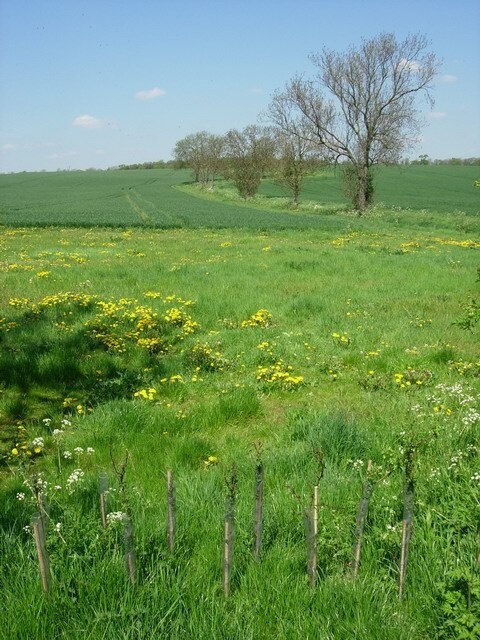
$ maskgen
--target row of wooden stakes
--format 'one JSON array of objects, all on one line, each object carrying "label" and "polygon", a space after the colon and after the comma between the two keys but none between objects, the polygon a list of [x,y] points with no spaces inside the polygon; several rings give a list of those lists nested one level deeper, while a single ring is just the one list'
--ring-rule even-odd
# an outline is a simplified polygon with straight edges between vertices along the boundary
[{"label": "row of wooden stakes", "polygon": [[[237,475],[235,467],[231,467],[226,479],[227,489],[224,526],[223,563],[222,576],[223,590],[226,597],[230,594],[233,563],[235,517],[235,506],[237,490]],[[318,521],[319,503],[318,499],[319,485],[324,469],[322,460],[317,481],[313,486],[311,507],[304,509],[306,552],[306,566],[309,584],[313,587],[317,584],[318,568]],[[413,462],[411,455],[406,457],[401,552],[399,571],[399,599],[403,598],[404,592],[410,539],[412,534],[414,501]],[[51,590],[51,570],[46,541],[46,532],[49,520],[47,507],[43,494],[39,493],[37,499],[39,510],[32,518],[32,524],[43,590],[47,593]],[[353,576],[357,576],[359,569],[363,535],[374,484],[370,478],[371,462],[369,461],[367,474],[357,512],[351,568]],[[261,459],[257,458],[254,471],[254,503],[253,556],[259,561],[262,545],[264,466]],[[167,547],[172,554],[175,549],[176,523],[176,495],[175,484],[172,470],[167,470],[166,475],[167,503]],[[137,576],[132,522],[128,514],[123,514],[123,530],[126,572],[130,582],[135,585]],[[102,528],[107,529],[108,521],[107,497],[108,493],[108,478],[106,474],[101,474],[99,480],[99,500]],[[126,464],[122,466],[123,473],[119,474],[122,487]]]}]

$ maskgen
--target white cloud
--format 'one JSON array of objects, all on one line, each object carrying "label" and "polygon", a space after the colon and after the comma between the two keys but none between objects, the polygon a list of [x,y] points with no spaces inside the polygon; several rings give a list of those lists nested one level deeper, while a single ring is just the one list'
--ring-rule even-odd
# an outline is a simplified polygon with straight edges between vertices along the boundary
[{"label": "white cloud", "polygon": [[136,99],[145,101],[146,100],[150,100],[162,96],[166,95],[166,92],[160,88],[156,87],[149,90],[144,90],[140,91],[135,94]]},{"label": "white cloud", "polygon": [[81,128],[88,129],[96,129],[104,127],[104,121],[100,119],[90,115],[85,114],[77,117],[73,120],[73,124]]},{"label": "white cloud", "polygon": [[46,156],[44,156],[48,159],[61,159],[71,157],[73,157],[77,155],[77,151],[69,151],[67,152],[63,152],[53,153]]},{"label": "white cloud", "polygon": [[448,83],[452,83],[457,81],[458,80],[457,76],[450,74],[446,74],[441,77],[441,79],[442,81]]},{"label": "white cloud", "polygon": [[1,149],[6,151],[15,149],[17,147],[13,144],[7,143],[2,145]]},{"label": "white cloud", "polygon": [[446,112],[437,111],[433,111],[428,113],[429,117],[433,119],[442,119],[446,117]]},{"label": "white cloud", "polygon": [[420,65],[418,61],[414,60],[402,59],[398,65],[401,70],[403,69],[407,69],[411,71],[419,71],[420,69]]}]

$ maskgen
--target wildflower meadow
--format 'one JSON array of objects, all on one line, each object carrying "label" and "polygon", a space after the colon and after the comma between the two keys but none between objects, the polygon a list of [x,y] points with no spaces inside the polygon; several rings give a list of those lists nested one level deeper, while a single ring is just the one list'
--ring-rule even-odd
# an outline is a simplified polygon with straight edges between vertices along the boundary
[{"label": "wildflower meadow", "polygon": [[[359,220],[345,209],[323,215],[303,213],[287,228],[291,214],[259,213],[259,225],[182,225],[178,211],[195,196],[171,188],[176,229],[114,222],[114,213],[103,209],[109,226],[62,224],[60,210],[43,226],[27,226],[26,221],[0,227],[0,479],[0,587],[2,595],[0,637],[14,639],[254,638],[375,639],[476,638],[480,631],[480,443],[478,286],[478,222],[473,212],[462,216],[450,209],[419,213],[379,207]],[[243,205],[227,204],[218,196],[215,217],[226,207],[241,211]],[[247,211],[254,221],[259,202]],[[202,195],[201,210],[211,202]],[[125,179],[113,172],[110,181]]]}]

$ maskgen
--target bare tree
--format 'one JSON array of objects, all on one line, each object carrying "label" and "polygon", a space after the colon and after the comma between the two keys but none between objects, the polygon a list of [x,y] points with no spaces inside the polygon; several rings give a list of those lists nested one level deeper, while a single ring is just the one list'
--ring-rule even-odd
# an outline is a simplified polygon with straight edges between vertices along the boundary
[{"label": "bare tree", "polygon": [[277,151],[278,155],[277,160],[273,174],[273,181],[287,189],[291,195],[291,207],[297,207],[299,203],[300,193],[305,177],[311,174],[321,166],[322,160],[318,151],[310,141],[306,139],[280,130],[276,130]]},{"label": "bare tree", "polygon": [[[274,94],[270,110],[276,125],[291,133],[320,146],[335,162],[341,159],[347,162],[347,173],[353,181],[353,204],[361,211],[372,202],[373,194],[372,167],[377,164],[397,161],[403,151],[414,143],[419,130],[419,123],[416,100],[421,93],[432,106],[433,102],[430,92],[432,81],[438,71],[439,61],[433,53],[428,52],[429,43],[425,36],[418,34],[409,36],[399,43],[393,34],[382,34],[369,40],[364,40],[360,46],[341,53],[324,49],[322,53],[310,55],[310,61],[319,69],[314,82],[297,75],[288,83],[283,91]],[[291,114],[283,119],[282,113]]]},{"label": "bare tree", "polygon": [[205,131],[201,131],[187,136],[176,143],[173,154],[177,162],[179,162],[192,169],[195,181],[205,185],[211,180],[213,185],[216,176],[220,171],[222,160],[222,156],[225,144],[225,139],[221,136],[211,134]]},{"label": "bare tree", "polygon": [[216,178],[223,168],[224,162],[224,156],[226,145],[226,140],[224,136],[218,135],[210,134],[207,141],[206,150],[207,157],[208,175],[211,180],[213,186]]},{"label": "bare tree", "polygon": [[262,179],[266,173],[267,169],[271,166],[275,151],[275,142],[268,128],[250,125],[242,131],[230,130],[226,135],[226,154],[229,170],[228,172],[243,199],[254,196]]},{"label": "bare tree", "polygon": [[199,182],[201,174],[204,154],[204,148],[208,134],[207,132],[203,131],[194,134],[190,134],[177,142],[173,151],[174,158],[178,162],[180,162],[191,169],[194,176],[195,182]]},{"label": "bare tree", "polygon": [[268,109],[267,118],[274,123],[277,148],[278,160],[274,177],[275,181],[288,189],[292,197],[292,206],[296,207],[299,202],[299,197],[304,178],[316,168],[321,160],[318,145],[313,143],[309,138],[309,124],[305,117],[298,115],[297,110],[292,103],[284,99],[282,95],[275,94]]}]

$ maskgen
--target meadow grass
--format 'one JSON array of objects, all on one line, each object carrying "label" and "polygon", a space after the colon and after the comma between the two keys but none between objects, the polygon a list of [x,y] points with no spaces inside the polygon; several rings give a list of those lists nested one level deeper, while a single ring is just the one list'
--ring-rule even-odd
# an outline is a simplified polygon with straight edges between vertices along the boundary
[{"label": "meadow grass", "polygon": [[[1,634],[6,638],[226,638],[405,639],[475,637],[479,608],[475,562],[478,541],[479,501],[478,327],[468,332],[456,324],[477,288],[478,243],[468,231],[454,231],[454,216],[444,212],[444,229],[408,229],[372,219],[353,229],[339,214],[330,227],[254,232],[240,229],[4,228],[0,230],[2,297],[0,303],[0,414],[2,455],[0,529]],[[42,595],[31,532],[25,530],[36,507],[31,492],[40,472],[50,506],[49,548],[54,582],[50,596]],[[404,451],[415,447],[415,528],[410,550],[405,599],[398,601]],[[102,530],[98,506],[98,475],[106,470],[112,490],[108,498],[110,512],[128,512],[133,521],[138,570],[137,586],[129,585],[124,572],[122,531],[117,521]],[[221,588],[225,477],[234,463],[239,477],[232,595],[225,600]],[[324,456],[325,472],[320,484],[318,586],[307,586],[303,515],[318,475],[318,451]],[[372,460],[374,487],[358,580],[353,580],[350,568],[355,520],[368,460]],[[257,442],[262,442],[265,473],[264,545],[259,563],[252,558],[253,472]],[[178,509],[178,536],[173,557],[167,550],[165,471],[174,469]],[[117,471],[129,450],[124,489],[119,485]]]}]

